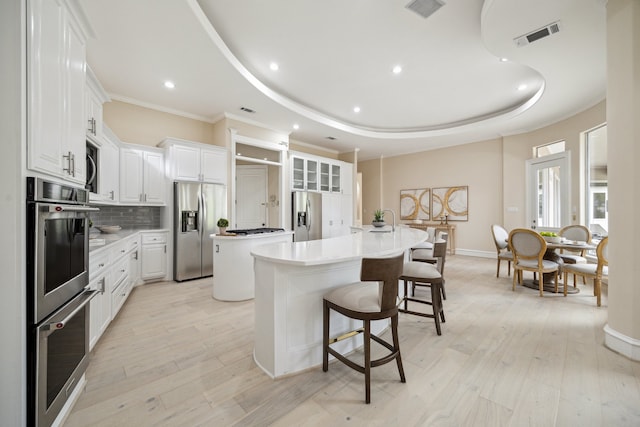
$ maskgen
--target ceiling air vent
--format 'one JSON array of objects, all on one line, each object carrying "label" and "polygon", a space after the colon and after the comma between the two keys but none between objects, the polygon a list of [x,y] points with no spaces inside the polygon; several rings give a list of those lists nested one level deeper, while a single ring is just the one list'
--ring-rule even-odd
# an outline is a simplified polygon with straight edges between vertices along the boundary
[{"label": "ceiling air vent", "polygon": [[424,18],[428,17],[434,13],[440,8],[445,5],[444,1],[440,0],[415,0],[404,6],[408,9],[416,13]]},{"label": "ceiling air vent", "polygon": [[241,107],[240,110],[248,113],[255,113],[255,110],[245,107]]},{"label": "ceiling air vent", "polygon": [[327,136],[326,139],[331,140],[335,140],[338,138],[331,136]]},{"label": "ceiling air vent", "polygon": [[522,47],[541,39],[556,33],[560,32],[560,22],[558,21],[547,25],[530,33],[520,36],[514,39],[514,41],[518,47]]}]

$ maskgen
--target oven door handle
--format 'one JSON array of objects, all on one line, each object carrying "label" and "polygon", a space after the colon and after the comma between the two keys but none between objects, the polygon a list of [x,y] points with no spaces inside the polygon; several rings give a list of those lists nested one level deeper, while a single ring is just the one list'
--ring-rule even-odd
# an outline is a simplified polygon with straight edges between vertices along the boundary
[{"label": "oven door handle", "polygon": [[99,211],[99,208],[86,206],[78,206],[58,205],[49,205],[49,212],[86,212]]},{"label": "oven door handle", "polygon": [[77,307],[68,315],[62,320],[57,322],[54,322],[43,325],[43,329],[47,330],[51,333],[55,332],[56,330],[63,329],[68,322],[95,297],[96,297],[100,291],[94,290],[83,292],[83,298]]}]

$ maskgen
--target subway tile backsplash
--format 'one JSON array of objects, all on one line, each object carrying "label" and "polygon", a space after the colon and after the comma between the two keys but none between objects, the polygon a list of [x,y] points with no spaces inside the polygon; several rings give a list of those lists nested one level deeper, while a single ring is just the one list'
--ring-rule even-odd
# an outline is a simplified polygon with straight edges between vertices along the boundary
[{"label": "subway tile backsplash", "polygon": [[161,228],[162,207],[146,206],[99,206],[100,212],[91,212],[90,216],[94,227],[102,225],[118,225],[124,228]]}]

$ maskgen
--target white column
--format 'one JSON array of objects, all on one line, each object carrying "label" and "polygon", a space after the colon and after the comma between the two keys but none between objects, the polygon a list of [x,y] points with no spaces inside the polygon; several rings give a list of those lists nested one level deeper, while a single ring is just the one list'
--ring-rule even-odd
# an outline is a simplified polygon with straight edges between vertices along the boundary
[{"label": "white column", "polygon": [[635,360],[640,360],[640,263],[638,259],[638,243],[640,239],[640,223],[637,216],[640,208],[640,172],[637,172],[640,158],[640,81],[637,76],[640,71],[640,0],[608,0],[607,5],[607,97],[608,153],[610,262],[608,294],[608,323],[605,328],[605,345]]}]

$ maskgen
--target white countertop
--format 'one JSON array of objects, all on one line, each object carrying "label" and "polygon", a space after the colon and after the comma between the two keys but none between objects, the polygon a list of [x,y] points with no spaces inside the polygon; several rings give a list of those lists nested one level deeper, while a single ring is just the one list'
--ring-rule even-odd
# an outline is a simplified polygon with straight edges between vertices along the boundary
[{"label": "white countertop", "polygon": [[[126,228],[114,233],[104,233],[90,234],[90,248],[89,249],[90,253],[100,251],[104,249],[110,245],[137,233],[154,232],[168,232],[170,229],[152,229],[130,228]],[[104,240],[104,244],[92,246],[91,241],[95,239],[98,240]]]},{"label": "white countertop", "polygon": [[296,265],[321,265],[353,260],[365,257],[382,257],[395,255],[427,239],[428,234],[424,231],[407,227],[396,227],[395,231],[391,233],[391,227],[386,227],[381,230],[363,226],[363,231],[343,236],[325,239],[301,242],[267,244],[255,248],[250,252],[254,257],[276,263]]},{"label": "white countertop", "polygon": [[252,239],[256,239],[267,238],[271,236],[280,236],[284,234],[293,234],[293,231],[280,231],[276,232],[260,233],[243,235],[227,234],[223,235],[219,234],[210,234],[210,238],[218,240],[233,240]]}]

